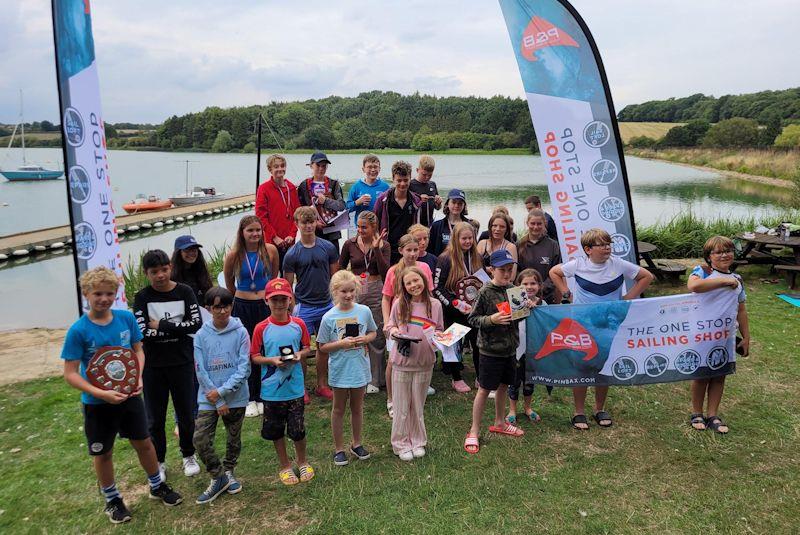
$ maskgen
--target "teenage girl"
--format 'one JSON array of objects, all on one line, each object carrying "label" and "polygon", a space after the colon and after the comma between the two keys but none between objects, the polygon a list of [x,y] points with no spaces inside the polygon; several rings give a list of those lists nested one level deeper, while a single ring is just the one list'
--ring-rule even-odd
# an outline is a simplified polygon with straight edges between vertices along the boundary
[{"label": "teenage girl", "polygon": [[192,235],[184,235],[176,238],[174,251],[171,260],[172,269],[171,274],[171,280],[189,285],[194,291],[197,297],[198,303],[205,303],[204,295],[213,285],[200,245]]},{"label": "teenage girl", "polygon": [[[234,295],[232,316],[239,318],[251,337],[256,325],[269,316],[269,310],[264,299],[264,290],[268,281],[278,273],[279,252],[275,246],[264,242],[261,223],[257,215],[244,216],[240,221],[234,244],[224,259],[223,270],[226,288]],[[263,413],[263,404],[259,396],[261,379],[259,375],[260,367],[253,365],[249,379],[250,400],[246,410],[246,416],[253,417]]]}]

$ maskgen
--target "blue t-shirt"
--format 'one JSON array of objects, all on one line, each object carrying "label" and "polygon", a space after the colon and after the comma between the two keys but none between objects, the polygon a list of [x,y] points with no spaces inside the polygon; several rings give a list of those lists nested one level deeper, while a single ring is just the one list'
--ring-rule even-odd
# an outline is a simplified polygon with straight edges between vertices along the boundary
[{"label": "blue t-shirt", "polygon": [[331,276],[330,265],[338,262],[339,255],[334,245],[325,239],[317,238],[314,247],[306,247],[299,241],[293,245],[287,252],[284,259],[284,272],[294,273],[296,282],[295,291],[295,297],[298,303],[320,306],[330,303],[329,286]]},{"label": "blue t-shirt", "polygon": [[[340,388],[360,388],[372,380],[367,350],[366,346],[349,349],[340,349],[329,354],[328,369],[328,381],[330,386]],[[378,330],[368,306],[356,303],[351,310],[343,311],[337,306],[328,311],[323,317],[317,339],[317,343],[326,343],[338,341],[345,338],[346,323],[354,323],[358,325],[358,336]]]},{"label": "blue t-shirt", "polygon": [[[132,345],[141,341],[143,337],[134,316],[130,311],[112,309],[112,321],[106,325],[99,325],[90,320],[86,314],[80,317],[69,329],[66,335],[60,358],[68,361],[75,360],[80,360],[80,374],[86,380],[86,367],[97,349],[104,346],[117,346],[132,349]],[[86,404],[102,404],[106,402],[84,392],[80,395],[82,402]]]},{"label": "blue t-shirt", "polygon": [[[310,345],[310,338],[304,322],[298,318],[290,316],[286,323],[278,323],[270,316],[255,327],[251,347],[251,355],[260,355],[268,357],[275,357],[281,355],[280,348],[286,346],[291,346],[296,352]],[[269,365],[261,365],[261,398],[266,401],[286,401],[296,399],[304,396],[304,376],[301,363],[297,361],[282,368]]]},{"label": "blue t-shirt", "polygon": [[[346,202],[346,207],[354,216],[356,221],[359,214],[366,210],[374,211],[374,205],[379,194],[389,189],[389,184],[384,180],[377,178],[374,184],[370,185],[362,178],[352,186],[348,194],[348,198]],[[356,205],[355,201],[364,194],[369,194],[371,198],[368,205]]]},{"label": "blue t-shirt", "polygon": [[740,284],[737,290],[738,294],[738,303],[742,303],[746,301],[746,295],[741,276],[735,273],[726,273],[718,271],[710,267],[710,272],[706,271],[705,267],[701,265],[696,265],[689,276],[695,276],[701,279],[720,278],[733,278]]}]

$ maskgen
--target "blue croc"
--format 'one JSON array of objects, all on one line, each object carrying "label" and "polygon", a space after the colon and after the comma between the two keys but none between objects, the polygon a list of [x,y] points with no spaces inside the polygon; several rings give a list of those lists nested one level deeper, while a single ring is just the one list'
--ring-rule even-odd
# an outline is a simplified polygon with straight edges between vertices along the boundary
[{"label": "blue croc", "polygon": [[505,420],[508,424],[515,425],[516,425],[517,421],[517,419],[516,415],[507,415],[505,419]]}]

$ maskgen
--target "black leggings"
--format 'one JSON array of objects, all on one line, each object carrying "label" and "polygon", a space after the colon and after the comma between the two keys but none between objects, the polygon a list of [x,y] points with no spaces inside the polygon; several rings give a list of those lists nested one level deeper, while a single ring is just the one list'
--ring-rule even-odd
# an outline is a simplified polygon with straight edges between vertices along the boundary
[{"label": "black leggings", "polygon": [[171,396],[178,422],[179,436],[179,444],[183,458],[195,454],[195,449],[193,444],[194,422],[192,411],[197,396],[194,389],[194,379],[195,371],[193,362],[174,366],[156,367],[145,365],[143,373],[143,388],[148,418],[149,431],[155,447],[157,457],[159,462],[164,462],[167,446],[165,428],[168,403]]},{"label": "black leggings", "polygon": [[[464,368],[463,361],[463,348],[468,344],[471,346],[473,363],[476,377],[478,377],[480,353],[477,344],[477,330],[473,329],[460,341],[458,352],[462,358],[462,362],[442,362],[442,372],[451,377],[453,381],[462,380],[461,372]],[[444,317],[445,329],[454,323],[468,326],[467,320],[467,316],[447,305],[444,309]]]},{"label": "black leggings", "polygon": [[[248,300],[236,297],[233,305],[232,316],[238,318],[246,329],[252,340],[252,336],[256,325],[268,317],[270,313],[269,308],[263,299],[253,300]],[[248,379],[249,395],[249,401],[261,401],[260,395],[261,387],[261,366],[251,365],[251,371]]]}]

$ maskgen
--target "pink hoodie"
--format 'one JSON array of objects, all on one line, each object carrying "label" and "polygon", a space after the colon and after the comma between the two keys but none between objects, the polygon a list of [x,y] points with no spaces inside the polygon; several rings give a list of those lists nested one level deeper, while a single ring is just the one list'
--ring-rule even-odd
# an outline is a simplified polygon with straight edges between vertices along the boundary
[{"label": "pink hoodie", "polygon": [[[417,343],[412,343],[410,352],[408,356],[399,355],[395,342],[390,355],[393,366],[400,371],[423,371],[432,369],[436,360],[435,351],[423,331],[423,326],[417,323],[432,323],[437,331],[444,330],[443,323],[442,304],[437,300],[431,297],[431,318],[427,313],[425,303],[412,303],[411,320],[408,324],[398,325],[397,313],[399,301],[395,300],[392,306],[390,316],[385,326],[386,333],[390,333],[394,328],[398,328],[400,333],[422,339]],[[415,321],[418,317],[421,321]]]}]

